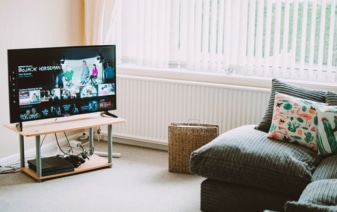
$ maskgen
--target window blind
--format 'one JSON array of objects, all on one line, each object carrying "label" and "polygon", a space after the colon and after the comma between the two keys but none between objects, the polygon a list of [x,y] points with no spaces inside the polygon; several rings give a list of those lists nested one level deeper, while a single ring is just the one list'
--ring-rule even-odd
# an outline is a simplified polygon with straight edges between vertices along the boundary
[{"label": "window blind", "polygon": [[[336,82],[337,51],[336,0],[195,0],[122,0],[120,9],[119,18],[113,16],[117,21],[109,22],[118,36],[114,33],[116,44],[122,49],[120,55],[122,63],[159,68],[173,68],[183,71],[204,72],[220,74],[237,75],[272,78],[272,77],[310,81],[331,82]],[[110,11],[105,8],[104,13]]]}]

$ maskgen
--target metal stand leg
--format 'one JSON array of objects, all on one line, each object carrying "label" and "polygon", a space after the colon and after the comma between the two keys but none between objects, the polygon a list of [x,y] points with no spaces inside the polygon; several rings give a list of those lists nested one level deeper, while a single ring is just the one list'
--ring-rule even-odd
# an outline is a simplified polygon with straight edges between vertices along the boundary
[{"label": "metal stand leg", "polygon": [[41,177],[42,175],[41,159],[41,155],[40,142],[40,137],[38,134],[35,138],[36,142],[36,169],[37,177]]},{"label": "metal stand leg", "polygon": [[112,161],[112,125],[108,125],[108,162],[111,163]]},{"label": "metal stand leg", "polygon": [[89,128],[89,141],[90,147],[89,154],[92,155],[94,154],[94,139],[93,132],[93,128]]},{"label": "metal stand leg", "polygon": [[25,155],[24,148],[25,150],[24,145],[24,137],[21,135],[19,135],[20,149],[20,162],[21,168],[24,168],[25,166]]},{"label": "metal stand leg", "polygon": [[100,155],[98,156],[108,157],[108,162],[111,163],[113,157],[114,158],[119,158],[121,157],[121,153],[117,153],[113,152],[113,146],[112,129],[112,125],[108,125],[107,128],[108,126],[108,136],[107,134],[108,138],[108,151],[106,152],[101,152],[95,151],[95,154]]}]

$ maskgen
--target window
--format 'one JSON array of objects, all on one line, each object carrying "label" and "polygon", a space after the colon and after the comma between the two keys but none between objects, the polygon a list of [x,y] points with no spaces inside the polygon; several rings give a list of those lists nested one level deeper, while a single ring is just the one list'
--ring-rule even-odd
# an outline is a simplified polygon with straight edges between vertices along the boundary
[{"label": "window", "polygon": [[120,12],[115,25],[119,34],[115,42],[120,48],[121,63],[166,69],[171,68],[196,72],[205,72],[223,75],[239,75],[271,78],[275,77],[289,79],[335,83],[337,67],[337,41],[336,0],[212,0],[123,0],[118,3]]}]

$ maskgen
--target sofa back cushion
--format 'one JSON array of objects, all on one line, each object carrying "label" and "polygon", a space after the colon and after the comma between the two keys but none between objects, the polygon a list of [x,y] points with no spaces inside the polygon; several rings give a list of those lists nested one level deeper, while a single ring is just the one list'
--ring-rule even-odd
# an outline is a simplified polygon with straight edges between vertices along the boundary
[{"label": "sofa back cushion", "polygon": [[191,173],[216,180],[252,186],[293,195],[300,195],[307,184],[311,182],[312,174],[314,170],[323,158],[315,152],[305,147],[287,142],[280,142],[267,138],[267,133],[261,131],[255,130],[253,125],[246,125],[234,129],[224,133],[209,143],[192,152],[190,160],[190,169]]},{"label": "sofa back cushion", "polygon": [[328,105],[335,106],[337,105],[337,93],[331,91],[327,91],[326,96],[326,103],[328,103]]}]

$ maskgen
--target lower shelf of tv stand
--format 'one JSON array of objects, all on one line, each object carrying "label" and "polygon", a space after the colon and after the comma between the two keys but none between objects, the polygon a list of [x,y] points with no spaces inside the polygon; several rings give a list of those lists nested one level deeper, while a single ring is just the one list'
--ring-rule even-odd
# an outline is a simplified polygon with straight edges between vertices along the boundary
[{"label": "lower shelf of tv stand", "polygon": [[73,171],[72,172],[68,172],[57,174],[44,176],[38,177],[35,171],[27,167],[23,167],[22,166],[21,171],[26,174],[38,181],[40,181],[59,177],[77,174],[94,170],[104,168],[111,167],[112,163],[107,163],[107,158],[103,158],[94,154],[90,156],[90,160],[86,160],[86,162],[82,164]]}]

